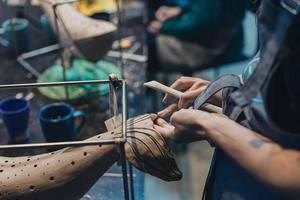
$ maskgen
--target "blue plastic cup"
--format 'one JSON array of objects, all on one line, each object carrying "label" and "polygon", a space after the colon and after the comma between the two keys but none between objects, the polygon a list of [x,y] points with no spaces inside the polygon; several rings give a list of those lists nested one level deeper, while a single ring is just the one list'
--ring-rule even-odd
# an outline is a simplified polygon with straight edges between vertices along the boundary
[{"label": "blue plastic cup", "polygon": [[19,99],[12,97],[14,98],[9,98],[5,99],[0,102],[0,113],[2,117],[3,121],[4,124],[10,137],[10,142],[13,143],[20,143],[26,141],[28,138],[28,130],[27,132],[29,121],[29,110],[30,104],[28,100],[24,99]]},{"label": "blue plastic cup", "polygon": [[[42,129],[45,137],[48,142],[52,142],[67,141],[73,139],[81,130],[84,126],[86,119],[85,114],[80,111],[74,111],[73,107],[68,104],[64,103],[56,103],[50,104],[42,107],[39,113],[39,118]],[[76,126],[75,121],[76,118],[81,118],[80,122],[78,126]]]},{"label": "blue plastic cup", "polygon": [[9,44],[8,47],[12,53],[19,54],[28,51],[28,45],[29,47],[28,38],[28,21],[25,19],[17,18],[13,18],[7,20],[3,22],[2,27],[4,31],[4,39],[7,40],[8,44]]}]

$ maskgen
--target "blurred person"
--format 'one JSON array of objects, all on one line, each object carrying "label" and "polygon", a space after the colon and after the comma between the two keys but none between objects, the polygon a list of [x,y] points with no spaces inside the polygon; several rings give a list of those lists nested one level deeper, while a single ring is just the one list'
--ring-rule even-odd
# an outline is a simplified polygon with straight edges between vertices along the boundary
[{"label": "blurred person", "polygon": [[[281,0],[261,0],[256,2],[258,6],[258,23],[260,39],[260,52],[248,65],[241,76],[226,75],[212,82],[192,77],[181,77],[170,86],[185,93],[179,100],[176,106],[171,106],[158,113],[162,117],[171,115],[170,124],[161,118],[156,121],[155,129],[169,140],[184,143],[206,140],[216,147],[204,193],[205,199],[239,200],[252,200],[257,199],[272,200],[299,199],[300,191],[300,126],[299,122],[300,110],[300,90],[299,86],[300,60],[299,56],[300,48],[300,4],[298,0],[293,1]],[[212,103],[223,106],[223,113],[210,113],[194,109],[186,109],[189,107],[207,99]],[[224,85],[224,78],[231,78],[239,85],[232,82],[232,86]],[[166,95],[162,102],[168,102],[172,96]]]},{"label": "blurred person", "polygon": [[203,69],[225,63],[241,60],[245,58],[242,52],[243,44],[243,31],[242,22],[245,16],[245,12],[250,6],[249,0],[191,0],[187,3],[180,2],[176,6],[176,2],[170,3],[166,6],[160,6],[155,14],[155,18],[148,27],[148,31],[158,35],[156,39],[156,46],[158,61],[162,68],[181,69],[183,66],[190,69]]}]

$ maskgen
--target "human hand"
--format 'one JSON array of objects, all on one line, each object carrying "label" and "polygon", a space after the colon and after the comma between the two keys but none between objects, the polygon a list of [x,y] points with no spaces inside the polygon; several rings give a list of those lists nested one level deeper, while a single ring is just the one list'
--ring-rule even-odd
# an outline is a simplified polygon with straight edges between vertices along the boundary
[{"label": "human hand", "polygon": [[174,128],[170,139],[171,139],[178,143],[189,143],[200,140],[207,139],[206,135],[206,131],[208,130],[210,125],[212,122],[210,121],[212,114],[203,111],[191,109],[180,109],[182,110],[176,112],[171,116],[170,123]]},{"label": "human hand", "polygon": [[158,118],[155,122],[154,129],[158,131],[163,137],[169,141],[173,141],[179,143],[190,143],[195,141],[204,140],[204,139],[210,141],[207,133],[215,129],[212,127],[218,126],[217,123],[224,123],[224,119],[228,119],[228,117],[222,114],[218,113],[209,113],[204,111],[191,109],[182,109],[176,112],[171,116],[170,123],[167,122],[161,118]]},{"label": "human hand", "polygon": [[175,127],[171,125],[171,124],[167,122],[163,119],[161,118],[157,118],[154,122],[154,129],[160,133],[163,137],[167,139],[171,139],[173,138],[174,130]]},{"label": "human hand", "polygon": [[151,33],[158,34],[160,31],[161,27],[161,23],[162,22],[155,20],[151,22],[147,29],[149,30],[147,31]]},{"label": "human hand", "polygon": [[173,7],[165,6],[161,6],[157,11],[155,15],[156,19],[161,22],[163,22],[169,19],[177,16],[181,14],[182,11],[180,7]]},{"label": "human hand", "polygon": [[[162,117],[167,116],[169,116],[174,112],[182,108],[187,108],[192,105],[195,100],[206,88],[209,83],[210,82],[199,78],[189,77],[181,77],[173,83],[170,87],[174,89],[179,90],[184,92],[182,96],[180,97],[178,102],[177,104],[173,104],[169,106],[163,110],[158,113],[158,115]],[[162,101],[164,103],[168,103],[172,97],[170,94],[166,94]]]}]

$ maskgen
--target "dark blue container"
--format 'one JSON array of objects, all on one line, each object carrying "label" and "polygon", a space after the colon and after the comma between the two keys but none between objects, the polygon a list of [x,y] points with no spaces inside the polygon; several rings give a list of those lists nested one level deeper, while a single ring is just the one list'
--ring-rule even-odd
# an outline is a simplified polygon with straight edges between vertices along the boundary
[{"label": "dark blue container", "polygon": [[[56,103],[50,104],[45,106],[40,110],[39,117],[42,129],[45,137],[48,142],[52,142],[67,141],[73,139],[80,131],[83,127],[85,123],[85,114],[80,111],[75,111],[69,104],[63,103]],[[78,117],[82,120],[77,128],[75,124],[75,119]]]},{"label": "dark blue container", "polygon": [[11,142],[14,143],[18,143],[24,141],[29,138],[28,137],[28,130],[27,132],[29,121],[29,109],[30,105],[29,101],[25,99],[8,98],[3,100],[0,103],[0,113],[2,117],[3,121],[4,124],[9,134]]}]

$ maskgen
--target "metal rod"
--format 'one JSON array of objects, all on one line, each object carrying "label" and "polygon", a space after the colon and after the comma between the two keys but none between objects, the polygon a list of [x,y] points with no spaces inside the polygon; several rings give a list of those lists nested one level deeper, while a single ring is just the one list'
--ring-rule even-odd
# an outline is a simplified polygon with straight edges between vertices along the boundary
[{"label": "metal rod", "polygon": [[127,106],[127,95],[126,82],[124,79],[122,82],[122,114],[123,112],[122,119],[123,124],[122,122],[123,127],[122,128],[123,136],[123,140],[125,140],[126,142],[127,136],[127,130],[126,132],[127,126],[127,111],[128,113]]},{"label": "metal rod", "polygon": [[[59,82],[55,82],[37,83],[32,83],[16,84],[12,84],[0,85],[0,89],[22,89],[31,88],[48,87],[60,86],[69,85],[67,86],[74,85],[92,84],[108,84],[111,82],[108,80],[90,80],[88,81],[73,81]],[[123,81],[122,80],[118,80],[122,83],[123,85]]]},{"label": "metal rod", "polygon": [[24,68],[36,77],[38,77],[40,76],[40,72],[35,69],[31,64],[26,61],[26,59],[32,58],[37,56],[41,55],[54,51],[58,50],[60,48],[58,44],[54,44],[56,45],[52,45],[48,46],[38,49],[28,52],[22,54],[17,58],[17,62]]},{"label": "metal rod", "polygon": [[0,145],[0,150],[19,149],[25,149],[42,148],[55,147],[55,148],[74,147],[88,146],[101,145],[117,144],[122,143],[122,140],[117,138],[117,139],[110,140],[88,141],[80,141],[62,142],[44,143],[26,144],[7,145]]},{"label": "metal rod", "polygon": [[[127,98],[126,81],[124,80],[122,80],[122,114],[123,112],[122,119],[122,134],[124,143],[122,143],[121,142],[119,146],[120,148],[120,158],[122,166],[123,181],[124,193],[124,198],[125,200],[129,200],[129,191],[127,172],[127,163],[125,157],[125,145],[123,144],[126,142],[127,138],[127,116],[128,112],[127,107]],[[132,188],[130,189],[131,193],[133,190],[133,188]],[[132,183],[132,185],[130,184],[131,188],[134,185]],[[131,179],[132,173],[130,176],[130,181]],[[134,200],[134,198],[131,199]]]},{"label": "metal rod", "polygon": [[129,180],[130,186],[131,200],[134,200],[135,199],[134,188],[134,183],[133,168],[132,166],[129,162]]},{"label": "metal rod", "polygon": [[21,57],[19,57],[18,56],[17,61],[19,64],[33,75],[36,77],[39,77],[40,76],[40,72],[39,72],[34,68],[25,60]]},{"label": "metal rod", "polygon": [[27,59],[32,58],[36,56],[42,55],[50,52],[55,51],[60,49],[60,46],[57,44],[53,44],[55,45],[51,45],[41,48],[28,52],[26,52],[20,55],[23,59]]},{"label": "metal rod", "polygon": [[119,145],[120,151],[120,159],[122,167],[123,182],[124,194],[124,198],[125,200],[129,200],[129,192],[128,183],[127,170],[127,166],[125,156],[125,147],[124,143],[123,143]]}]

